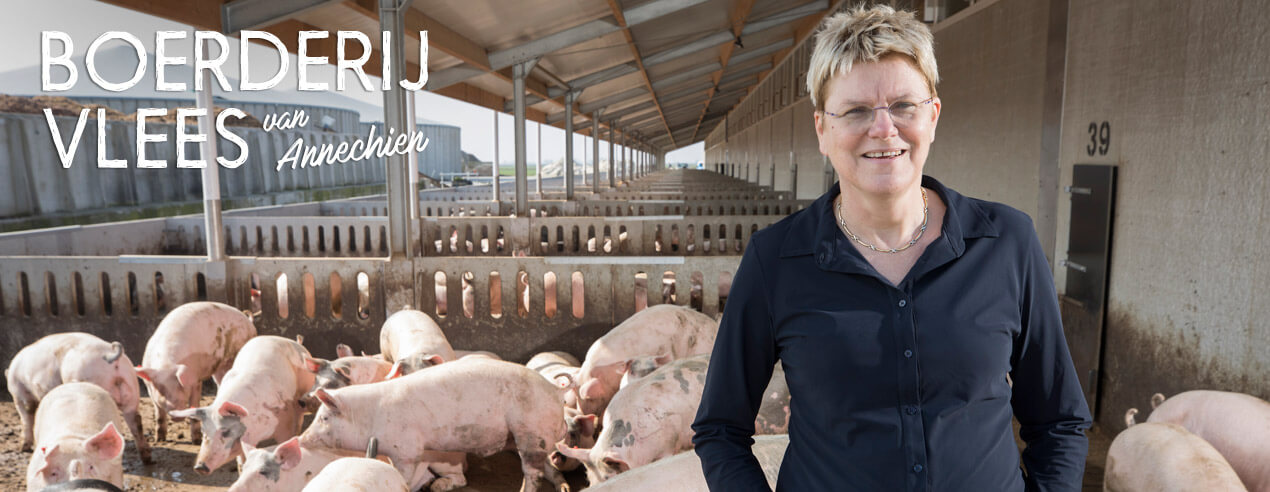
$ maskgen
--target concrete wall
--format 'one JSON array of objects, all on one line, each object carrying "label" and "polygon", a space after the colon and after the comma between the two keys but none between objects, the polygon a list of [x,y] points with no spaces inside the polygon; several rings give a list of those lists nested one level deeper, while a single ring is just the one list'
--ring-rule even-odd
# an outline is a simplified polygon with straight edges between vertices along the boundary
[{"label": "concrete wall", "polygon": [[[1236,1],[1217,4],[1196,0],[1099,2],[1088,0],[1072,0],[1061,146],[1062,184],[1070,183],[1074,163],[1117,164],[1119,173],[1114,224],[1104,362],[1104,421],[1114,423],[1128,406],[1143,408],[1152,392],[1170,394],[1192,388],[1217,388],[1270,397],[1270,293],[1263,284],[1270,275],[1270,260],[1259,250],[1270,240],[1267,159],[1270,143],[1270,67],[1270,38],[1264,35],[1270,16],[1262,1]],[[1112,136],[1107,155],[1088,156],[1089,123],[1108,121]],[[1067,250],[1069,204],[1066,195],[1059,198],[1058,252]],[[1058,285],[1065,285],[1065,270],[1057,270]]]},{"label": "concrete wall", "polygon": [[[1204,388],[1244,392],[1270,398],[1270,293],[1260,285],[1270,274],[1270,261],[1258,251],[1270,239],[1267,156],[1270,152],[1270,38],[1263,34],[1270,15],[1261,2],[1243,0],[1216,5],[1198,0],[1100,2],[1093,0],[982,0],[934,27],[943,107],[937,137],[925,171],[965,194],[1006,203],[1031,215],[1055,265],[1067,257],[1071,197],[1059,190],[1070,183],[1074,164],[1110,164],[1119,166],[1102,365],[1099,422],[1115,430],[1128,407],[1145,408],[1152,393]],[[836,177],[823,171],[806,96],[783,108],[770,109],[755,101],[765,88],[756,88],[706,139],[708,168],[738,163],[736,176],[759,184],[765,175],[744,172],[766,138],[776,156],[790,150],[773,125],[793,107],[795,156],[799,167],[797,199],[817,197]],[[1111,140],[1107,154],[1088,155],[1090,123],[1109,123]],[[1066,268],[1055,266],[1055,279],[1060,294],[1065,292]],[[777,172],[776,191],[792,188]],[[787,83],[769,76],[762,84]],[[1062,42],[1050,45],[1056,32]]]}]

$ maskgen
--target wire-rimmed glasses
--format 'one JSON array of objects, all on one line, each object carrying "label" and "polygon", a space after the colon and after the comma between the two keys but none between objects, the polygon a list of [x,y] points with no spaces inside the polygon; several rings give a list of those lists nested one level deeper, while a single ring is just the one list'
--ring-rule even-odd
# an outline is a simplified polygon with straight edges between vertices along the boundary
[{"label": "wire-rimmed glasses", "polygon": [[897,127],[903,127],[913,122],[923,106],[931,104],[934,100],[934,96],[923,101],[915,102],[904,100],[899,100],[892,103],[888,106],[871,107],[865,106],[859,106],[853,107],[841,113],[833,113],[826,110],[821,111],[826,115],[838,118],[853,130],[863,130],[869,128],[873,123],[877,110],[884,110],[888,112],[893,124]]}]

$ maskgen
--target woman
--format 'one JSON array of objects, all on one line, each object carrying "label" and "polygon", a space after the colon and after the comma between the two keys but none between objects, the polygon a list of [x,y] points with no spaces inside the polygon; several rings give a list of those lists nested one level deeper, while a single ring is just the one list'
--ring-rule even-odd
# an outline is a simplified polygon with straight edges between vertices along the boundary
[{"label": "woman", "polygon": [[[696,450],[712,490],[766,490],[766,482],[750,450],[754,416],[775,362],[782,362],[791,393],[790,442],[776,486],[781,490],[956,490],[960,491],[1080,490],[1090,416],[1065,344],[1051,272],[1028,216],[1007,206],[965,197],[922,174],[942,105],[934,90],[938,79],[930,31],[910,13],[879,5],[833,15],[819,29],[807,79],[821,152],[830,159],[841,181],[813,205],[754,235],[738,270],[716,340],[703,399],[694,425]],[[1011,428],[1011,416],[1017,417],[1027,447],[1020,459]]]}]

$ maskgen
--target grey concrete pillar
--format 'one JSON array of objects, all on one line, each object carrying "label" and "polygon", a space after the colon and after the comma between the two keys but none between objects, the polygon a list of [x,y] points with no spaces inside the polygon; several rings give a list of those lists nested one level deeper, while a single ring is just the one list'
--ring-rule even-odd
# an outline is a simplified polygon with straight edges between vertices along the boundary
[{"label": "grey concrete pillar", "polygon": [[608,171],[610,188],[616,188],[616,173],[617,169],[615,164],[614,153],[614,141],[615,139],[614,122],[610,122],[608,134],[608,139],[609,147],[608,151],[609,161],[609,166]]},{"label": "grey concrete pillar", "polygon": [[[499,163],[500,157],[499,152],[500,148],[499,133],[499,117],[500,115],[498,110],[494,110],[493,133],[493,147],[494,155],[492,169],[492,199],[497,202],[500,201],[500,195],[501,189],[499,171]],[[500,211],[495,215],[502,215]]]},{"label": "grey concrete pillar", "polygon": [[592,188],[593,193],[598,195],[600,193],[599,162],[600,122],[599,118],[604,110],[600,109],[592,112],[592,153],[593,157],[592,164],[593,173]]},{"label": "grey concrete pillar", "polygon": [[515,212],[517,217],[526,217],[528,213],[527,158],[525,127],[525,79],[536,63],[538,59],[533,59],[528,61],[515,64],[513,68],[514,100],[513,99],[514,113],[515,168]]},{"label": "grey concrete pillar", "polygon": [[573,118],[574,120],[573,107],[579,91],[569,90],[565,95],[565,162],[565,182],[566,200],[574,200],[573,139],[574,127]]},{"label": "grey concrete pillar", "polygon": [[[205,70],[202,74],[202,90],[198,92],[197,107],[206,111],[205,115],[198,120],[199,131],[207,137],[201,144],[201,157],[205,163],[202,173],[202,178],[206,239],[207,261],[212,262],[225,261],[224,242],[221,237],[223,230],[221,213],[222,205],[220,193],[218,153],[218,137],[214,127],[215,116],[213,86],[210,72]],[[204,44],[202,48],[202,56],[206,59],[210,59],[208,46]]]},{"label": "grey concrete pillar", "polygon": [[537,130],[538,144],[537,151],[538,149],[538,157],[536,171],[536,186],[539,199],[543,199],[542,195],[543,191],[542,186],[542,123],[538,122]]},{"label": "grey concrete pillar", "polygon": [[[390,253],[393,260],[409,258],[410,248],[410,205],[408,156],[394,153],[386,158],[386,178],[389,214],[389,233]],[[404,14],[411,0],[379,0],[380,30],[390,32],[390,54],[384,72],[389,75],[393,69],[405,73]],[[408,132],[413,126],[407,114],[407,91],[394,81],[384,93],[385,134],[394,129],[398,132]]]}]

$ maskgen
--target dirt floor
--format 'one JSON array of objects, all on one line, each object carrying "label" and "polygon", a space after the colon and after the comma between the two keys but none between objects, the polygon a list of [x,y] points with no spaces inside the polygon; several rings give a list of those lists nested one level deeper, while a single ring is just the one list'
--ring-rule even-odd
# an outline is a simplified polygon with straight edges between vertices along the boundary
[{"label": "dirt floor", "polygon": [[[142,465],[136,453],[134,443],[129,439],[124,453],[125,489],[131,491],[183,491],[200,492],[225,490],[237,477],[236,467],[230,464],[207,476],[198,475],[192,469],[199,446],[189,442],[189,429],[186,423],[172,423],[169,427],[169,442],[153,443],[154,424],[152,407],[148,398],[143,398],[141,403],[145,429],[151,440],[154,465]],[[0,491],[23,491],[26,470],[31,454],[20,451],[21,429],[16,410],[11,401],[0,399]],[[468,486],[460,490],[469,492],[518,491],[522,477],[518,458],[513,452],[502,452],[486,458],[469,457]],[[1089,432],[1090,446],[1083,488],[1085,492],[1097,492],[1102,490],[1103,466],[1111,439],[1096,426]],[[585,473],[580,469],[565,475],[573,489],[580,490],[586,485]],[[210,404],[212,396],[205,396],[203,405]],[[126,427],[119,422],[120,430],[126,433]]]}]

